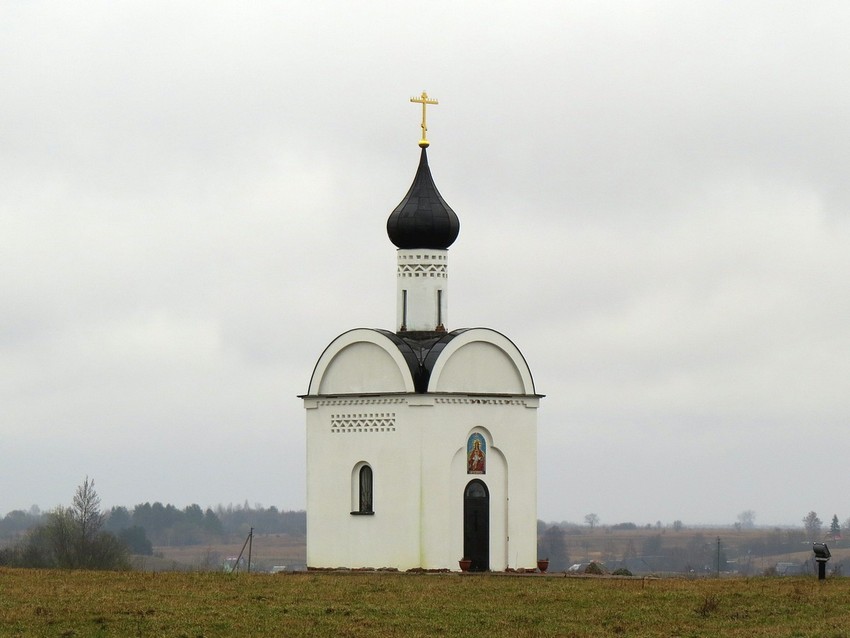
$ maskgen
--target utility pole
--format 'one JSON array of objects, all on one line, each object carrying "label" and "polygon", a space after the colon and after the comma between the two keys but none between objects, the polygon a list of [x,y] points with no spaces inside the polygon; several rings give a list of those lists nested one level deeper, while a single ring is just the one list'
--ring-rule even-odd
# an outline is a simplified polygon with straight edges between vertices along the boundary
[{"label": "utility pole", "polygon": [[248,568],[247,570],[249,574],[251,570],[252,541],[253,539],[253,527],[251,527],[249,533],[248,557]]},{"label": "utility pole", "polygon": [[721,544],[721,540],[719,536],[717,538],[717,551],[716,564],[717,564],[716,571],[716,575],[718,579],[720,576],[720,558]]},{"label": "utility pole", "polygon": [[251,557],[252,547],[253,531],[253,527],[251,527],[248,535],[236,560],[236,564],[234,568],[234,572],[237,572],[243,555],[246,547],[248,548],[248,559],[247,572],[251,572]]}]

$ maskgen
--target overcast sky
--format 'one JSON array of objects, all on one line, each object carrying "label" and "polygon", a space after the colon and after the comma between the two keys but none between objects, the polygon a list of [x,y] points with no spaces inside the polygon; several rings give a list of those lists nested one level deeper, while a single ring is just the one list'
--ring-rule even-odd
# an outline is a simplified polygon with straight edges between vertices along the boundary
[{"label": "overcast sky", "polygon": [[69,504],[76,484],[91,476],[106,507],[151,502],[210,505],[245,502],[294,510],[305,507],[305,417],[301,400],[318,356],[335,336],[351,327],[395,327],[395,250],[385,234],[385,220],[407,191],[417,166],[420,108],[408,100],[425,90],[441,104],[429,109],[429,159],[437,187],[462,220],[460,236],[450,250],[449,329],[485,325],[510,336],[527,358],[543,400],[539,414],[539,518],[580,522],[591,511],[604,523],[732,523],[743,510],[755,510],[757,524],[797,524],[812,509],[824,520],[850,518],[850,82],[850,5],[846,2],[483,2],[1,2],[0,16],[0,511]]}]

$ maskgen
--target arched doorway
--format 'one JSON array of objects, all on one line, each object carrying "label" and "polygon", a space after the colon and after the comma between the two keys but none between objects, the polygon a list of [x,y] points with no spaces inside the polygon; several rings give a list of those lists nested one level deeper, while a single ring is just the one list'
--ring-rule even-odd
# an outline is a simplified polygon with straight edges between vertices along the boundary
[{"label": "arched doorway", "polygon": [[469,482],[464,491],[464,557],[472,560],[471,571],[489,571],[489,492],[485,483],[478,478]]}]

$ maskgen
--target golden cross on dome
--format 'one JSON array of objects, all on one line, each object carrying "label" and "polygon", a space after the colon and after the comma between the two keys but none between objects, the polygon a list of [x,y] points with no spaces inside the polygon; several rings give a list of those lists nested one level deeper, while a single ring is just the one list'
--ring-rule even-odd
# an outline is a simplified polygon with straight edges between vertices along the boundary
[{"label": "golden cross on dome", "polygon": [[434,105],[438,104],[438,100],[434,99],[428,97],[427,93],[423,91],[420,97],[414,97],[410,98],[410,102],[415,103],[422,103],[422,121],[421,125],[422,133],[422,137],[419,143],[420,147],[425,148],[429,146],[427,139],[426,112],[426,105],[430,104]]}]

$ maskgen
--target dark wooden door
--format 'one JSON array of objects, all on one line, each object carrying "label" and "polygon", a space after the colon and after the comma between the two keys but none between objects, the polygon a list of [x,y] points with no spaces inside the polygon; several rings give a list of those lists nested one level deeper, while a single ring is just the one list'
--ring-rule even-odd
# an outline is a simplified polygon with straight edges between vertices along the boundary
[{"label": "dark wooden door", "polygon": [[464,557],[472,560],[471,571],[489,571],[489,493],[483,481],[477,479],[468,483],[464,492]]}]

